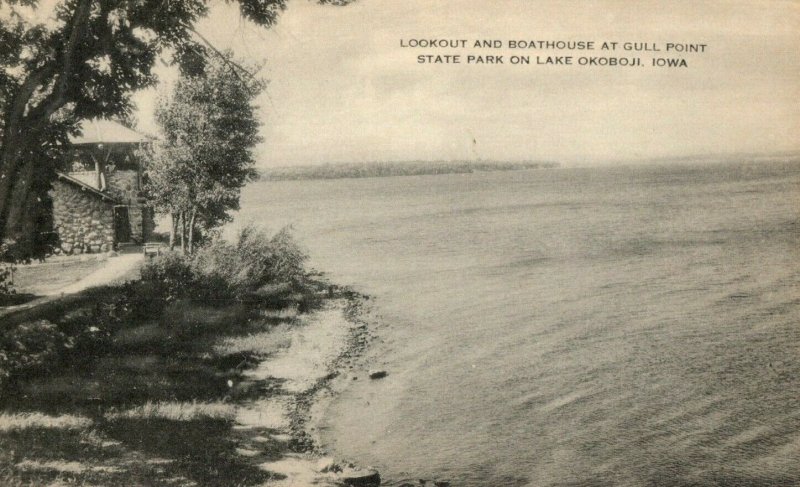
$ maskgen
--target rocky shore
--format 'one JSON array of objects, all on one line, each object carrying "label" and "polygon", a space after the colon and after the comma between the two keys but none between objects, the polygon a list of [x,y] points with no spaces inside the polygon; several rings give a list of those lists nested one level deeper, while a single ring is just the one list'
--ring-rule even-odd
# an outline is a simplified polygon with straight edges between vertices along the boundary
[{"label": "rocky shore", "polygon": [[[236,419],[236,428],[254,444],[258,444],[265,431],[270,430],[271,439],[283,441],[287,447],[279,458],[264,463],[259,467],[284,477],[269,484],[279,486],[322,485],[376,486],[381,484],[380,474],[374,469],[357,466],[351,462],[331,456],[321,450],[315,433],[318,416],[333,396],[333,380],[347,375],[371,339],[368,324],[359,318],[365,297],[352,295],[347,298],[330,300],[319,310],[301,319],[302,323],[289,329],[276,332],[275,339],[287,344],[285,348],[247,371],[248,380],[241,384],[233,384],[232,388],[248,387],[248,382],[257,383],[270,382],[274,384],[273,393],[266,398],[250,401],[239,406]],[[256,455],[258,451],[256,447],[241,453]]]},{"label": "rocky shore", "polygon": [[[31,309],[27,321],[12,330],[31,352],[45,334],[61,347],[48,356],[62,364],[52,371],[44,364],[15,380],[0,408],[0,463],[7,473],[1,480],[22,485],[38,485],[52,481],[83,482],[87,485],[113,485],[119,483],[190,486],[209,485],[322,486],[449,485],[443,481],[386,482],[377,470],[323,449],[319,430],[325,413],[334,398],[355,381],[382,381],[392,371],[368,369],[365,352],[375,339],[371,301],[368,297],[330,284],[317,283],[315,305],[301,313],[299,304],[256,308],[235,302],[211,305],[185,300],[175,300],[149,318],[136,315],[140,308],[131,299],[148,302],[143,281],[89,291],[70,299]],[[65,419],[78,418],[65,434],[60,428]],[[67,433],[69,439],[54,446],[54,441]],[[83,449],[89,443],[99,446],[96,452]],[[58,334],[74,329],[75,337]]]},{"label": "rocky shore", "polygon": [[450,487],[450,481],[438,479],[391,480],[382,479],[379,471],[373,467],[358,465],[358,459],[344,459],[322,447],[319,430],[322,419],[331,402],[355,380],[377,381],[385,378],[390,372],[386,370],[368,368],[364,352],[376,338],[373,331],[371,302],[367,296],[352,294],[348,298],[335,300],[321,310],[309,316],[306,324],[294,330],[290,346],[281,354],[261,363],[253,373],[257,376],[267,373],[274,378],[286,379],[282,387],[292,398],[292,402],[285,411],[289,426],[285,430],[294,450],[278,461],[264,464],[265,468],[287,477],[270,485],[287,486],[319,485],[324,486],[370,486],[389,485],[399,487]]}]

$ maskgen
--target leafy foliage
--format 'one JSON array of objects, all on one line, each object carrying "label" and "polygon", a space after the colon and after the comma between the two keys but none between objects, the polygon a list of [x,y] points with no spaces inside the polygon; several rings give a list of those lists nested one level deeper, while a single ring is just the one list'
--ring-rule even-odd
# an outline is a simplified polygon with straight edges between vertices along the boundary
[{"label": "leafy foliage", "polygon": [[193,255],[186,255],[176,252],[165,253],[152,259],[142,269],[142,280],[157,283],[161,286],[168,301],[183,298],[206,300],[247,299],[266,286],[280,286],[285,293],[305,286],[307,255],[293,238],[289,229],[283,229],[271,237],[261,230],[248,226],[240,232],[236,241],[232,243],[220,238],[215,239],[202,247]]},{"label": "leafy foliage", "polygon": [[143,281],[156,284],[160,289],[162,295],[166,301],[171,301],[188,294],[190,289],[196,288],[200,281],[199,277],[194,272],[188,257],[178,252],[167,252],[151,259],[142,267],[141,274]]},{"label": "leafy foliage", "polygon": [[177,82],[171,95],[162,100],[156,112],[156,118],[163,131],[164,140],[144,151],[147,164],[147,197],[156,210],[181,219],[182,242],[188,240],[190,249],[198,234],[194,226],[207,231],[230,219],[228,212],[239,208],[240,188],[255,176],[252,150],[261,139],[258,134],[259,124],[252,101],[265,86],[257,80],[242,78],[225,60],[231,57],[227,52],[225,58],[209,62],[204,76],[184,76]]},{"label": "leafy foliage", "polygon": [[4,333],[0,340],[0,385],[11,375],[21,372],[48,366],[65,350],[71,348],[74,344],[73,340],[62,333],[57,326],[46,320],[38,320],[32,322],[24,323]]},{"label": "leafy foliage", "polygon": [[13,266],[0,266],[0,304],[2,304],[5,298],[14,294],[15,294],[15,291],[12,280],[13,276],[14,268]]},{"label": "leafy foliage", "polygon": [[[47,244],[40,235],[48,229],[49,202],[47,192],[67,149],[69,134],[74,132],[78,121],[85,118],[123,116],[131,112],[131,93],[156,83],[152,68],[159,55],[166,54],[188,75],[197,76],[205,71],[207,61],[216,51],[194,29],[195,23],[208,12],[209,0],[53,0],[4,0],[0,5],[0,160],[0,240],[21,248],[2,257],[9,259],[25,258],[43,253]],[[263,26],[274,25],[287,0],[236,0],[243,17]],[[346,2],[321,0],[320,3],[342,4]]]},{"label": "leafy foliage", "polygon": [[239,297],[254,291],[268,284],[284,283],[299,284],[306,275],[304,266],[308,255],[300,248],[287,227],[270,237],[265,232],[249,225],[240,231],[237,242],[233,244],[219,238],[201,249],[193,260],[195,269],[206,276],[221,278]]}]

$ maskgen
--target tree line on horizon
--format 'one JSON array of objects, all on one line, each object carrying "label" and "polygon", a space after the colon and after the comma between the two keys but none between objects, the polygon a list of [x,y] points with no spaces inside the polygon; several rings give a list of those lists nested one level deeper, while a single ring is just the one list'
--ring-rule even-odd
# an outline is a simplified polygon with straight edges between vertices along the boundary
[{"label": "tree line on horizon", "polygon": [[546,161],[541,162],[461,161],[399,161],[393,162],[330,163],[319,165],[292,166],[269,168],[263,168],[259,170],[259,179],[266,181],[295,180],[357,178],[450,174],[459,174],[479,172],[521,170],[559,167],[559,163]]}]

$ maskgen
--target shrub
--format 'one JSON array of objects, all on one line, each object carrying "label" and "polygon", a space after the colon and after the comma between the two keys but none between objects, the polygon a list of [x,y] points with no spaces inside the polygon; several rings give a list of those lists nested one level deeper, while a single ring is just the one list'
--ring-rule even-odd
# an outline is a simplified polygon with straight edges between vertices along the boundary
[{"label": "shrub", "polygon": [[54,364],[60,353],[73,347],[73,339],[64,335],[55,325],[45,319],[24,323],[6,332],[0,339],[0,384],[11,375],[25,372]]},{"label": "shrub", "polygon": [[[297,283],[303,280],[306,276],[305,264],[308,258],[308,256],[296,241],[292,235],[289,228],[285,227],[270,239],[271,254],[270,255],[270,264],[268,268],[268,273],[265,277],[273,281],[280,282],[290,282]],[[246,242],[253,240],[252,238],[247,238]],[[240,247],[241,245],[242,239],[240,239]]]},{"label": "shrub", "polygon": [[3,305],[15,292],[13,285],[13,277],[14,267],[9,265],[7,266],[0,266],[0,305]]},{"label": "shrub", "polygon": [[192,269],[190,260],[184,255],[177,252],[167,252],[151,259],[142,267],[141,272],[142,281],[156,285],[166,301],[171,301],[184,295],[187,288],[194,285],[196,277]]},{"label": "shrub", "polygon": [[292,236],[287,227],[270,237],[262,230],[249,226],[241,230],[235,243],[231,243],[221,239],[216,239],[199,250],[193,260],[193,266],[197,274],[209,279],[216,279],[225,283],[236,297],[240,298],[268,284],[288,283],[296,285],[301,284],[307,274],[304,267],[307,256]]},{"label": "shrub", "polygon": [[280,285],[288,291],[301,287],[307,275],[304,266],[307,256],[292,236],[288,227],[271,236],[262,230],[249,226],[241,230],[235,242],[230,242],[219,237],[215,238],[191,256],[171,252],[154,257],[142,268],[142,280],[159,285],[168,301],[180,298],[189,298],[199,300],[241,299],[267,285]]}]

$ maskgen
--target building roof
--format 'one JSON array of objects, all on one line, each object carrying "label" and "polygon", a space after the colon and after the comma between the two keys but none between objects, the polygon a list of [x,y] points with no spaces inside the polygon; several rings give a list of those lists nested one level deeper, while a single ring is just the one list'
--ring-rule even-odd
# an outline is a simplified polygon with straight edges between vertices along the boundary
[{"label": "building roof", "polygon": [[85,120],[80,123],[80,129],[81,135],[74,137],[70,137],[70,142],[74,145],[97,144],[129,144],[145,142],[151,140],[147,136],[128,128],[117,122],[104,119],[93,119],[91,120]]},{"label": "building roof", "polygon": [[84,182],[72,177],[65,173],[61,172],[57,172],[58,179],[67,183],[77,186],[83,191],[87,192],[104,200],[114,203],[120,203],[117,199],[107,193],[103,192]]}]

